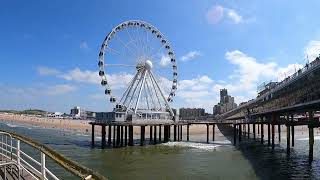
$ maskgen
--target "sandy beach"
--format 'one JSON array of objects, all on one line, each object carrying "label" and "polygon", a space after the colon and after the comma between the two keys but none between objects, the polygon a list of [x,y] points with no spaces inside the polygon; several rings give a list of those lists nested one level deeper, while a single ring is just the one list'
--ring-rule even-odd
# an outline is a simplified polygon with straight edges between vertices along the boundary
[{"label": "sandy beach", "polygon": [[[24,124],[43,127],[44,128],[51,128],[58,129],[64,131],[75,131],[80,132],[86,134],[91,134],[91,125],[89,124],[89,120],[60,119],[59,119],[26,115],[21,115],[4,113],[0,113],[0,120],[10,123],[17,124]],[[191,125],[189,131],[190,129],[190,139],[192,140],[194,136],[196,140],[206,141],[206,125]],[[295,134],[299,136],[300,135],[304,135],[308,132],[308,128],[305,126],[299,126],[295,128]],[[215,140],[224,140],[226,139],[216,126],[215,133]],[[95,132],[96,136],[101,136],[101,126],[95,126]],[[134,127],[134,136],[137,138],[140,134],[140,127]],[[283,125],[281,126],[282,138],[285,137],[286,127]],[[183,139],[187,138],[186,137],[186,125],[183,129]],[[265,124],[264,129],[265,138],[267,138],[267,125]],[[212,126],[210,126],[209,131],[210,135],[209,136],[211,141],[212,135]],[[320,134],[320,128],[315,128],[315,134]],[[275,137],[277,138],[278,133],[277,132],[278,130],[276,125],[275,130]],[[149,129],[147,126],[146,131],[146,135],[150,134],[149,133]],[[252,125],[250,128],[252,134]],[[258,126],[255,131],[258,132]],[[173,134],[173,126],[171,131]],[[260,131],[259,135],[261,133],[261,129]]]},{"label": "sandy beach", "polygon": [[[51,128],[63,130],[68,131],[76,131],[88,134],[90,133],[91,135],[91,125],[89,124],[90,120],[86,120],[64,119],[57,119],[53,118],[41,117],[26,115],[21,115],[4,113],[0,113],[0,120],[3,121],[21,124],[25,124],[47,128]],[[206,134],[206,126],[204,125],[193,125],[191,126],[190,127],[190,135],[199,135]],[[95,134],[97,135],[101,135],[101,127],[99,126],[95,126]],[[140,134],[140,128],[138,127],[134,127],[134,135],[137,135],[136,136]],[[222,136],[223,136],[220,132],[217,127],[216,128],[215,132],[217,137]],[[182,137],[185,137],[186,131],[186,127],[183,127],[183,132],[184,136]],[[146,134],[149,134],[149,128],[146,128]],[[210,127],[210,135],[212,132],[212,127]],[[173,131],[173,127],[171,131],[172,133]]]}]

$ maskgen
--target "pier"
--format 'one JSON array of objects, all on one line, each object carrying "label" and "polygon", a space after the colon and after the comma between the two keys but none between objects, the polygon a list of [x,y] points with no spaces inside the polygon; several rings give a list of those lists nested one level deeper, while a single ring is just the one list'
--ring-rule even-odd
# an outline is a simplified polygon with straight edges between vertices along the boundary
[{"label": "pier", "polygon": [[[138,124],[126,122],[119,122],[101,123],[91,122],[92,129],[91,138],[91,143],[92,147],[96,147],[94,130],[96,126],[101,126],[101,148],[112,147],[116,148],[130,146],[138,145],[143,146],[148,144],[153,145],[164,143],[171,141],[189,141],[191,136],[190,131],[190,126],[195,125],[205,125],[206,138],[203,142],[209,143],[211,137],[212,141],[216,140],[215,139],[215,129],[218,127],[215,125],[232,125],[233,122],[217,122],[208,121],[204,122],[190,121],[182,122],[163,124],[154,124],[156,123],[148,124]],[[133,140],[133,128],[140,128],[140,133],[136,136],[140,137],[135,144]],[[122,133],[124,132],[118,129],[129,129],[129,133]],[[107,136],[105,130],[107,127],[109,130]],[[150,133],[146,134],[146,129],[149,128],[149,132]],[[149,136],[148,143],[146,138],[148,134]],[[212,128],[212,134],[210,134],[210,128]],[[184,135],[183,131],[187,132]],[[108,144],[105,144],[107,140]],[[110,140],[113,139],[113,142]],[[129,141],[127,142],[127,138]],[[122,142],[124,143],[117,143]],[[105,138],[108,137],[108,139]]]},{"label": "pier", "polygon": [[[251,139],[258,141],[263,145],[267,139],[266,145],[274,149],[276,144],[275,133],[278,132],[278,142],[281,143],[281,131],[285,131],[280,126],[285,126],[287,145],[286,151],[289,156],[291,151],[295,144],[295,126],[307,126],[309,137],[309,161],[312,162],[313,158],[314,134],[314,128],[319,128],[320,124],[318,112],[320,108],[320,59],[318,58],[299,71],[280,82],[273,88],[261,94],[255,99],[249,101],[232,110],[214,117],[215,118],[208,118],[203,121],[192,121],[188,120],[172,121],[172,123],[157,123],[157,121],[153,121],[149,123],[142,124],[131,122],[116,122],[102,123],[92,122],[92,146],[95,147],[94,136],[94,130],[95,126],[101,126],[102,132],[101,147],[104,148],[106,140],[105,127],[109,127],[108,136],[108,147],[119,147],[132,146],[138,143],[133,143],[133,128],[140,128],[140,146],[146,145],[146,128],[149,128],[149,144],[157,144],[170,141],[189,141],[190,137],[190,126],[198,124],[206,125],[206,138],[204,142],[209,143],[210,136],[209,129],[212,128],[212,140],[215,141],[215,125],[219,126],[223,128],[228,128],[233,130],[233,145],[240,144],[243,138]],[[129,129],[129,133],[123,134],[122,128]],[[264,127],[267,127],[267,136],[265,137]],[[186,130],[186,137],[183,137],[183,130]],[[113,142],[111,146],[111,138],[113,138]],[[124,138],[126,143],[122,143]],[[113,133],[110,132],[113,128]],[[117,137],[114,133],[117,132]],[[128,138],[129,142],[125,140]]]}]

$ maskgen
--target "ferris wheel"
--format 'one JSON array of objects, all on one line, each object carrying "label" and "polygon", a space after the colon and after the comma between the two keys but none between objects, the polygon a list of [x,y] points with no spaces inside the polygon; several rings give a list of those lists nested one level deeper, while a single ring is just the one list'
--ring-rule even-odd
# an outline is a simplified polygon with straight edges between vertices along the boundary
[{"label": "ferris wheel", "polygon": [[101,47],[99,54],[99,75],[101,78],[101,84],[105,89],[105,95],[107,95],[110,102],[115,104],[114,111],[129,114],[137,114],[139,115],[147,113],[154,114],[166,113],[171,116],[175,116],[169,104],[173,101],[177,87],[177,66],[174,52],[169,42],[159,30],[150,24],[146,22],[138,20],[129,20],[118,25],[111,30],[105,38]]}]

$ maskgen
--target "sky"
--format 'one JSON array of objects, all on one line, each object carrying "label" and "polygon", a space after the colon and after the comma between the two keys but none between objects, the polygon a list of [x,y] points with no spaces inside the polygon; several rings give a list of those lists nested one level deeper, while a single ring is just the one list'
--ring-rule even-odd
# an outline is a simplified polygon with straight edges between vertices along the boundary
[{"label": "sky", "polygon": [[[144,0],[127,1],[121,0],[70,0],[36,1],[2,0],[0,8],[0,109],[15,109],[19,110],[34,108],[52,111],[69,112],[73,106],[79,106],[88,110],[97,111],[109,111],[113,107],[100,84],[97,64],[100,47],[106,35],[117,25],[124,21],[135,19],[143,20],[157,27],[170,42],[176,56],[179,76],[178,81],[178,88],[171,107],[203,107],[211,114],[213,106],[219,101],[219,89],[227,88],[230,95],[234,96],[237,103],[247,101],[256,97],[258,85],[269,80],[278,81],[291,74],[319,55],[320,51],[320,23],[316,14],[320,6],[320,1],[312,0],[307,2],[285,0],[281,1],[233,0],[224,1],[194,0],[177,1],[167,0],[156,1]],[[112,72],[114,86],[121,85],[127,77],[121,72]]]}]

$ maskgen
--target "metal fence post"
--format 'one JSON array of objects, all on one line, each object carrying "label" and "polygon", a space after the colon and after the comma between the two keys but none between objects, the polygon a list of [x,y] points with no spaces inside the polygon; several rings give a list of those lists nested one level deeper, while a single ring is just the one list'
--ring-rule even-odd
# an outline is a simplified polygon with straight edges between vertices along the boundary
[{"label": "metal fence post", "polygon": [[20,180],[20,175],[21,177],[20,170],[21,169],[20,166],[21,166],[20,159],[20,140],[17,140],[17,158],[18,172],[18,179]]},{"label": "metal fence post", "polygon": [[45,162],[45,155],[42,151],[41,154],[41,179],[45,180],[46,178]]}]

